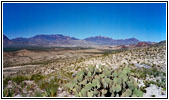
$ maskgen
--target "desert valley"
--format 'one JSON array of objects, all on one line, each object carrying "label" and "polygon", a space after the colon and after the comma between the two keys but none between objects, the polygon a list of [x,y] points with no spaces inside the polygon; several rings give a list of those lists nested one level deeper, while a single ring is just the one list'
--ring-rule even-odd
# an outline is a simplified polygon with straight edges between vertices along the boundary
[{"label": "desert valley", "polygon": [[166,55],[166,41],[156,42],[144,41],[140,41],[136,38],[122,39],[117,40],[107,37],[101,36],[91,37],[84,39],[79,39],[72,37],[66,36],[59,34],[54,35],[37,35],[33,37],[29,38],[22,38],[8,39],[8,37],[3,34],[3,96],[6,97],[166,97]]}]

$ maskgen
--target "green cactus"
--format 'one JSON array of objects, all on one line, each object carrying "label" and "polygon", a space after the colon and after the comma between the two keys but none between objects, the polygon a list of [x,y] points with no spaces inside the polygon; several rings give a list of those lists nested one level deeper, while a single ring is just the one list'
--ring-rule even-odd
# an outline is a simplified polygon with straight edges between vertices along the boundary
[{"label": "green cactus", "polygon": [[84,87],[81,91],[82,92],[79,92],[81,96],[86,97],[87,97],[87,91]]},{"label": "green cactus", "polygon": [[103,78],[102,83],[104,88],[107,88],[108,87],[108,83],[106,82],[105,81]]},{"label": "green cactus", "polygon": [[113,80],[113,83],[117,84],[118,82],[118,78],[116,76]]},{"label": "green cactus", "polygon": [[87,93],[88,95],[88,97],[93,97],[94,93],[93,95],[93,91]]},{"label": "green cactus", "polygon": [[134,83],[135,81],[135,79],[133,77],[129,77],[131,83]]},{"label": "green cactus", "polygon": [[102,78],[102,83],[104,88],[108,88],[112,83],[112,80],[108,78],[104,78],[103,80]]},{"label": "green cactus", "polygon": [[87,83],[89,84],[86,84],[84,88],[88,91],[92,88],[92,84],[91,83]]},{"label": "green cactus", "polygon": [[97,89],[101,87],[101,83],[99,81],[97,84]]},{"label": "green cactus", "polygon": [[125,74],[131,73],[130,72],[130,68],[129,67],[125,67],[122,72]]},{"label": "green cactus", "polygon": [[118,78],[117,81],[117,82],[120,86],[122,83],[122,78]]},{"label": "green cactus", "polygon": [[101,73],[103,74],[99,74],[99,77],[104,78],[105,76],[105,74]]},{"label": "green cactus", "polygon": [[82,93],[80,91],[78,94],[79,97],[82,97]]},{"label": "green cactus", "polygon": [[90,76],[86,76],[85,79],[90,82],[92,81],[92,77]]},{"label": "green cactus", "polygon": [[129,81],[128,80],[128,79],[127,75],[124,75],[122,78],[123,82]]},{"label": "green cactus", "polygon": [[139,90],[136,88],[135,88],[133,92],[133,94],[134,94],[138,97],[142,97],[143,96],[143,92]]},{"label": "green cactus", "polygon": [[110,77],[112,72],[110,69],[105,69],[103,72],[105,75],[106,76]]},{"label": "green cactus", "polygon": [[109,78],[105,78],[105,81],[108,83],[112,83],[112,80]]},{"label": "green cactus", "polygon": [[101,72],[98,67],[97,69],[96,67],[95,72],[97,74],[99,74]]},{"label": "green cactus", "polygon": [[124,83],[125,82],[128,80],[128,76],[124,73],[120,73],[119,75],[119,79],[120,77]]},{"label": "green cactus", "polygon": [[85,79],[81,82],[79,83],[82,85],[88,84],[87,83],[87,79]]},{"label": "green cactus", "polygon": [[127,89],[122,95],[121,97],[128,97],[132,95],[132,91],[129,89]]},{"label": "green cactus", "polygon": [[121,90],[121,85],[117,84],[116,83],[115,90],[116,92],[120,92]]},{"label": "green cactus", "polygon": [[100,74],[101,73],[103,72],[102,68],[98,68]]},{"label": "green cactus", "polygon": [[97,74],[94,78],[98,80],[100,80],[101,79]]},{"label": "green cactus", "polygon": [[75,89],[76,92],[74,93],[79,92],[81,91],[81,87],[77,85],[76,85],[74,89]]},{"label": "green cactus", "polygon": [[92,74],[89,70],[88,75],[88,76],[92,76]]},{"label": "green cactus", "polygon": [[97,91],[96,88],[93,92],[93,93],[95,96],[99,94],[99,91]]},{"label": "green cactus", "polygon": [[113,93],[115,92],[115,84],[113,84],[110,89],[110,92]]},{"label": "green cactus", "polygon": [[78,97],[79,97],[79,92],[75,92],[75,96]]},{"label": "green cactus", "polygon": [[95,82],[92,82],[92,87],[96,87],[97,86],[97,82],[93,81]]},{"label": "green cactus", "polygon": [[82,70],[78,72],[77,75],[77,76],[84,75],[86,73],[84,72],[86,71]]},{"label": "green cactus", "polygon": [[91,67],[88,68],[89,72],[94,73],[95,69],[92,65]]},{"label": "green cactus", "polygon": [[92,86],[95,87],[98,85],[96,84],[101,82],[98,80],[98,79],[94,79],[92,82]]},{"label": "green cactus", "polygon": [[133,83],[129,81],[130,82],[127,82],[128,87],[132,90],[136,89],[135,88],[134,84]]},{"label": "green cactus", "polygon": [[72,90],[76,84],[74,83],[67,83],[66,86],[67,87]]},{"label": "green cactus", "polygon": [[83,75],[81,75],[77,77],[77,79],[80,83],[83,79]]},{"label": "green cactus", "polygon": [[119,97],[124,97],[143,96],[143,93],[139,90],[138,85],[134,78],[130,74],[130,68],[126,67],[115,70],[112,70],[103,66],[98,68],[93,67],[89,67],[87,70],[85,69],[77,73],[76,77],[71,82],[66,85],[71,91],[69,92],[72,92],[76,95],[74,96],[85,97],[95,97],[99,96],[106,97],[104,96]]},{"label": "green cactus", "polygon": [[133,94],[132,97],[137,97],[137,95]]},{"label": "green cactus", "polygon": [[118,76],[118,72],[114,71],[116,72],[113,72],[112,76],[115,77],[117,77]]}]

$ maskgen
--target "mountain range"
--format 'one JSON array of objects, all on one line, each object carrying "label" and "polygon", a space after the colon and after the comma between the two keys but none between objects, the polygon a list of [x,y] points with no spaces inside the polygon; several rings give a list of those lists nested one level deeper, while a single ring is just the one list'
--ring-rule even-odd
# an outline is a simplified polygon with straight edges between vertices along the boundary
[{"label": "mountain range", "polygon": [[97,37],[90,37],[83,40],[89,41],[102,45],[127,45],[138,44],[136,43],[141,42],[137,39],[133,38],[125,39],[121,39],[117,40],[107,37],[99,36],[95,36]]},{"label": "mountain range", "polygon": [[13,39],[9,39],[7,36],[3,35],[3,44],[5,48],[5,46],[18,45],[34,45],[53,46],[51,45],[60,46],[87,46],[104,45],[134,45],[140,42],[142,42],[135,38],[121,39],[116,39],[116,40],[109,37],[100,36],[90,37],[83,39],[78,39],[73,37],[61,35],[62,34],[58,34],[54,35],[38,35],[28,38],[23,38],[21,37]]}]

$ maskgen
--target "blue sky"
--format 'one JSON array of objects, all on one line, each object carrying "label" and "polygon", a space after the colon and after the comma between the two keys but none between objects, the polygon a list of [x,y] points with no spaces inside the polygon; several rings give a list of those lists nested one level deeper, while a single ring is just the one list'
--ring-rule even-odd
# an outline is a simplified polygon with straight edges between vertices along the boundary
[{"label": "blue sky", "polygon": [[142,41],[151,41],[158,42],[166,39],[166,3],[3,3],[3,33],[11,39],[18,37],[31,37],[38,34],[61,34],[70,36],[82,39],[92,36],[97,36],[99,35],[114,38],[112,39],[117,39],[136,38]]}]

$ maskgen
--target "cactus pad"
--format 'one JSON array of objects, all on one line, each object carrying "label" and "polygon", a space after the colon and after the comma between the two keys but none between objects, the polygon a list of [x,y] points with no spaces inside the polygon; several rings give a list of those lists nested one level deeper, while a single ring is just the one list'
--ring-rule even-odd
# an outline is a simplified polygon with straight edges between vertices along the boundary
[{"label": "cactus pad", "polygon": [[81,70],[81,71],[77,73],[75,78],[69,83],[65,86],[71,90],[72,90],[74,95],[80,97],[103,97],[107,96],[116,97],[139,97],[143,96],[143,94],[138,87],[137,83],[133,77],[134,76],[130,75],[130,68],[128,67],[124,67],[119,69],[113,70],[109,68],[101,66],[98,68],[96,68],[92,66],[89,67],[89,68]]}]

